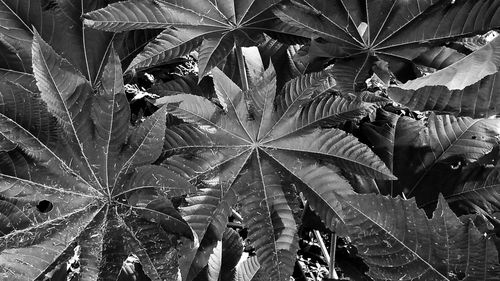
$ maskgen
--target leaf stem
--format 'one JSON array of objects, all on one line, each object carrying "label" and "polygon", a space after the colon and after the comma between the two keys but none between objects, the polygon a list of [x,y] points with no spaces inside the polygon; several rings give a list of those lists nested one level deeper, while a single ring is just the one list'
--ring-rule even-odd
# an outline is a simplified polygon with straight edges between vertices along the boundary
[{"label": "leaf stem", "polygon": [[249,85],[248,78],[246,74],[246,70],[245,61],[242,50],[242,47],[236,47],[235,50],[238,63],[239,72],[242,86],[242,90],[245,92],[245,96],[249,89]]},{"label": "leaf stem", "polygon": [[318,243],[321,249],[322,253],[326,260],[329,265],[330,262],[330,255],[327,249],[323,239],[319,230],[313,230],[313,232]]},{"label": "leaf stem", "polygon": [[338,278],[338,276],[335,270],[335,261],[337,236],[335,232],[331,234],[330,253],[329,271],[329,275],[328,275],[330,279],[334,279],[337,280]]},{"label": "leaf stem", "polygon": [[249,95],[249,84],[246,70],[246,66],[244,56],[242,51],[242,47],[236,47],[235,50],[236,56],[237,58],[239,71],[242,87],[244,97],[248,113],[249,113],[249,119],[253,119],[254,115],[254,112],[250,96]]}]

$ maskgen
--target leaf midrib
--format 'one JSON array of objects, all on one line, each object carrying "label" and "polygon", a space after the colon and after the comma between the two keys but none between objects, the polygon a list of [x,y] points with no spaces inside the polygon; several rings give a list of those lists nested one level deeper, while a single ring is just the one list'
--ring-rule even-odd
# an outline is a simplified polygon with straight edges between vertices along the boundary
[{"label": "leaf midrib", "polygon": [[[85,154],[82,143],[79,137],[68,108],[66,102],[61,94],[61,92],[57,86],[57,83],[56,83],[48,65],[47,66],[47,61],[41,49],[44,42],[38,42],[39,49],[38,51],[40,55],[42,61],[45,67],[46,74],[50,77],[52,84],[56,91],[62,103],[63,103],[66,114],[70,121],[69,122],[71,126],[74,136],[78,142],[78,146],[87,166],[91,173],[97,185],[102,188],[101,184],[90,163],[89,160]],[[77,175],[76,171],[72,171]],[[93,186],[90,183],[89,186]],[[75,90],[79,87],[77,86]],[[38,40],[41,41],[41,39]],[[84,81],[87,82],[89,81]]]},{"label": "leaf midrib", "polygon": [[305,153],[311,155],[318,155],[322,157],[323,159],[328,158],[332,158],[347,161],[345,162],[353,163],[373,172],[380,175],[389,176],[380,171],[376,170],[362,162],[353,161],[352,159],[337,155],[332,155],[328,154],[318,151],[313,151],[305,149],[289,148],[277,146],[268,145],[264,145],[261,147],[272,150],[278,149],[284,151],[303,153]]},{"label": "leaf midrib", "polygon": [[394,235],[388,230],[363,212],[363,211],[359,209],[355,206],[351,204],[347,199],[345,203],[359,214],[361,215],[378,227],[380,229],[391,237],[416,257],[418,257],[420,261],[424,262],[427,266],[435,272],[445,280],[450,280],[445,276],[443,275],[428,262],[420,255],[412,249],[409,247],[398,238]]},{"label": "leaf midrib", "polygon": [[[102,192],[95,188],[88,182],[78,173],[75,171],[64,161],[55,153],[53,151],[37,138],[28,130],[19,124],[14,120],[13,120],[6,116],[1,113],[0,114],[0,115],[4,116],[6,119],[10,120],[15,124],[22,130],[27,134],[40,145],[48,151],[54,158],[58,160],[58,162],[62,164],[64,168],[68,170],[73,172],[80,180],[86,184],[86,186],[97,192],[102,194]],[[17,144],[17,143],[18,142],[14,141],[13,142]],[[2,134],[0,133],[0,135],[4,135]]]},{"label": "leaf midrib", "polygon": [[[263,153],[267,156],[274,160],[277,163],[291,175],[303,184],[308,187],[309,190],[313,193],[323,202],[328,206],[331,206],[329,202],[325,200],[324,200],[323,196],[314,189],[312,188],[304,181],[299,177],[295,175],[296,174],[292,171],[278,159],[269,153],[268,153],[264,151]],[[331,210],[341,222],[345,224],[345,222],[343,218],[336,212],[334,208],[331,208]]]},{"label": "leaf midrib", "polygon": [[[428,174],[434,167],[438,162],[442,160],[443,155],[446,155],[448,151],[456,145],[456,143],[462,140],[462,136],[466,133],[476,124],[482,121],[480,120],[474,120],[460,135],[456,137],[455,141],[451,142],[451,140],[450,139],[450,144],[445,150],[439,138],[440,137],[436,138],[437,142],[443,148],[443,152],[438,156],[435,155],[434,150],[432,150],[432,153],[435,159],[430,166],[426,169],[424,169],[424,172],[413,185],[413,186],[407,194],[412,195],[413,191],[417,188],[420,183]],[[423,167],[426,168],[425,163],[421,162]],[[454,134],[456,135],[456,133],[453,129],[453,127],[451,127]],[[452,126],[452,122],[449,122],[448,125]],[[457,122],[459,122],[460,118],[456,118]],[[443,118],[442,122],[445,123],[445,121]],[[444,135],[449,139],[447,134]],[[437,120],[437,116],[435,116],[435,120]]]}]

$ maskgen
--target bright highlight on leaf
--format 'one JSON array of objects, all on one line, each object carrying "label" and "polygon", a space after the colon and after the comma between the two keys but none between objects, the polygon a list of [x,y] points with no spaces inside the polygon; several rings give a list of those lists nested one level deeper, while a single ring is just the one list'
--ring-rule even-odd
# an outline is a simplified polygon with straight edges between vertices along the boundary
[{"label": "bright highlight on leaf", "polygon": [[468,116],[476,118],[483,118],[493,116],[500,113],[500,96],[496,94],[500,88],[500,36],[483,47],[457,62],[447,67],[429,75],[410,81],[402,85],[395,87],[390,87],[387,92],[392,99],[413,109],[422,111],[427,110],[452,113],[462,116]]}]

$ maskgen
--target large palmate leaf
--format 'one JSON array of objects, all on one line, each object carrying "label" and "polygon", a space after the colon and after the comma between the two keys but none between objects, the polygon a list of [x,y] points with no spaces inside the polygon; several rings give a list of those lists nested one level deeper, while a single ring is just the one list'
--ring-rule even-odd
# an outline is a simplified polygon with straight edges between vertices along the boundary
[{"label": "large palmate leaf", "polygon": [[[200,58],[199,62],[200,78],[229,55],[234,46],[253,46],[263,41],[262,32],[275,32],[280,30],[278,26],[282,23],[270,12],[270,8],[280,0],[249,0],[198,1],[188,0],[184,1],[170,0],[130,0],[110,5],[105,8],[86,14],[84,22],[87,26],[103,30],[118,32],[137,29],[165,28],[165,30],[140,53],[131,63],[128,69],[147,66],[186,54],[200,46]],[[294,32],[286,31],[289,37],[295,37]]]},{"label": "large palmate leaf", "polygon": [[388,92],[389,96],[394,100],[414,110],[430,110],[455,113],[462,116],[479,117],[488,117],[500,113],[500,95],[497,94],[500,89],[500,36],[490,43],[457,62],[441,70],[431,74],[408,82],[402,85],[395,87],[389,87]]},{"label": "large palmate leaf", "polygon": [[31,73],[31,43],[34,30],[38,30],[43,38],[59,53],[68,60],[88,79],[93,83],[97,80],[104,67],[106,55],[110,47],[112,34],[83,27],[80,17],[83,13],[103,7],[114,1],[108,0],[81,0],[77,1],[69,0],[52,1],[36,0],[1,0],[0,5],[0,17],[2,24],[0,28],[0,47],[2,51],[0,57],[0,68],[18,72]]},{"label": "large palmate leaf", "polygon": [[364,0],[348,1],[306,0],[286,1],[274,11],[278,17],[298,30],[302,36],[316,36],[322,39],[313,41],[311,51],[318,55],[335,58],[336,79],[343,90],[352,91],[369,77],[374,63],[380,60],[388,62],[390,70],[398,75],[400,79],[409,79],[408,74],[411,70],[411,61],[418,57],[431,46],[458,38],[486,32],[500,26],[500,19],[494,16],[500,7],[499,1],[479,0],[459,0],[455,1],[443,0],[419,0],[415,1],[395,0],[370,1]]},{"label": "large palmate leaf", "polygon": [[165,108],[159,110],[136,127],[129,130],[130,110],[124,93],[120,61],[112,46],[98,88],[92,88],[89,81],[71,64],[54,51],[36,32],[32,44],[33,70],[41,95],[33,93],[14,82],[4,83],[0,91],[0,136],[9,143],[0,142],[0,240],[0,275],[3,280],[42,280],[77,262],[80,280],[115,280],[127,256],[133,254],[139,259],[146,274],[153,280],[174,280],[177,274],[176,261],[171,258],[175,240],[167,234],[173,231],[192,240],[193,234],[189,227],[175,210],[168,198],[192,191],[193,187],[179,176],[163,167],[148,165],[160,157],[165,131]]},{"label": "large palmate leaf", "polygon": [[[369,106],[358,101],[358,110],[353,110],[355,101],[342,101],[328,92],[335,84],[330,72],[315,73],[294,79],[286,85],[275,109],[276,82],[274,68],[270,65],[257,85],[251,89],[253,99],[250,104],[244,100],[242,90],[217,68],[212,71],[217,95],[222,108],[201,97],[186,94],[161,98],[160,103],[166,103],[169,112],[188,123],[167,129],[165,148],[167,155],[173,155],[163,163],[181,172],[184,166],[196,167],[194,173],[183,173],[193,182],[197,182],[202,186],[197,193],[187,197],[188,204],[181,213],[197,234],[203,246],[208,238],[214,242],[221,239],[230,206],[239,203],[244,221],[249,230],[248,238],[256,250],[258,259],[270,280],[288,280],[293,268],[297,247],[297,238],[294,214],[297,202],[294,186],[305,194],[310,203],[329,227],[334,228],[342,221],[340,197],[353,192],[347,181],[340,174],[339,168],[375,178],[391,180],[395,178],[369,148],[354,137],[338,129],[323,129],[319,126],[325,123],[330,126],[358,118],[370,111]],[[208,251],[204,248],[193,259],[199,262],[209,257],[202,259],[201,254]],[[318,98],[327,102],[316,102]],[[254,109],[252,115],[248,108]]]},{"label": "large palmate leaf", "polygon": [[[500,209],[500,201],[499,187],[500,179],[498,166],[495,166],[499,159],[494,155],[495,149],[500,142],[500,119],[474,119],[467,117],[457,117],[446,115],[429,115],[428,124],[381,110],[378,112],[376,121],[362,125],[362,132],[375,151],[398,178],[397,182],[377,181],[376,185],[381,193],[396,195],[404,193],[409,197],[415,196],[417,203],[421,206],[429,206],[434,207],[440,192],[450,202],[458,201],[460,208],[467,210],[480,208],[489,212]],[[491,156],[493,161],[484,160]]]},{"label": "large palmate leaf", "polygon": [[497,280],[500,275],[500,265],[498,259],[498,254],[492,239],[479,231],[471,220],[462,223],[451,210],[444,199],[440,197],[438,206],[432,218],[428,219],[425,213],[416,206],[414,200],[393,199],[377,195],[352,195],[345,207],[347,229],[352,242],[358,248],[358,253],[370,268],[368,275],[376,280]]}]

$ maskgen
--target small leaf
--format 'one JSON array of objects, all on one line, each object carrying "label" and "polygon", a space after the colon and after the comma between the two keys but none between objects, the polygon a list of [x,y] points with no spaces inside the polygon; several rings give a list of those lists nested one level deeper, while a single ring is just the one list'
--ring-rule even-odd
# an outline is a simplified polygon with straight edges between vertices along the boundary
[{"label": "small leaf", "polygon": [[193,30],[186,28],[171,29],[167,28],[160,33],[155,39],[147,44],[144,48],[132,61],[128,66],[127,71],[138,68],[151,66],[152,65],[156,65],[174,58],[180,57],[188,54],[199,46],[202,41],[197,37],[203,34],[197,34],[193,35]]}]

